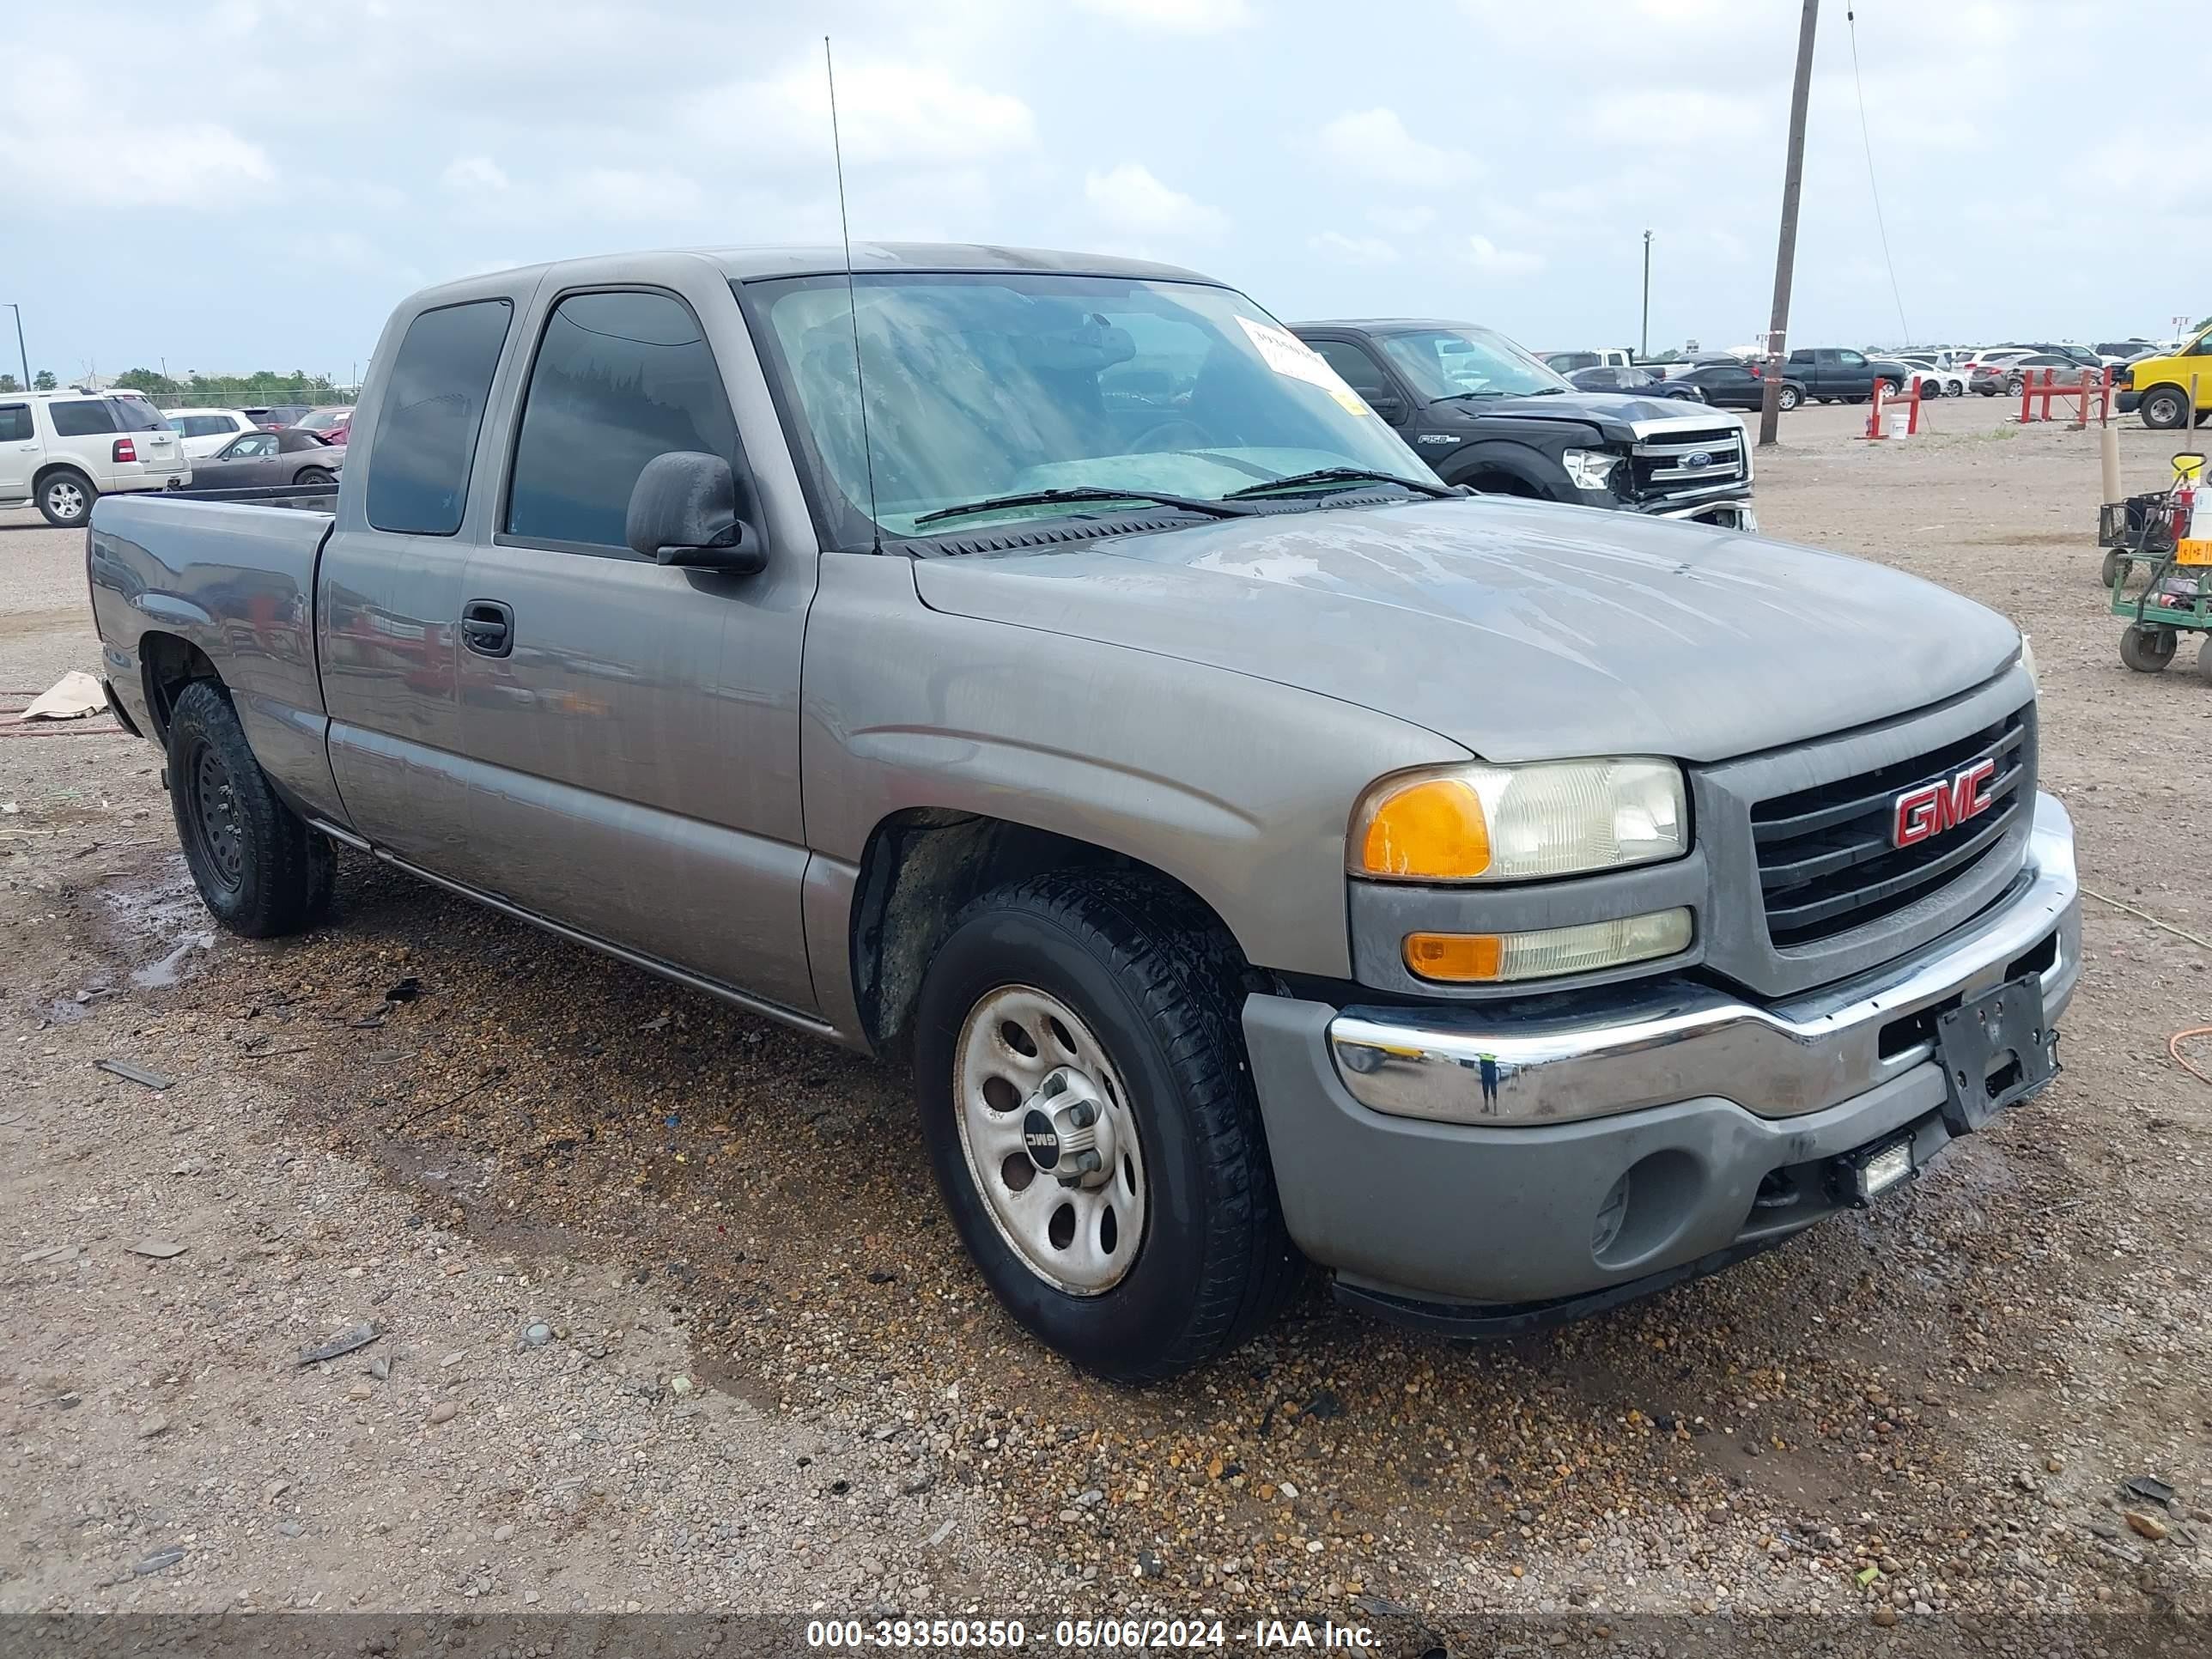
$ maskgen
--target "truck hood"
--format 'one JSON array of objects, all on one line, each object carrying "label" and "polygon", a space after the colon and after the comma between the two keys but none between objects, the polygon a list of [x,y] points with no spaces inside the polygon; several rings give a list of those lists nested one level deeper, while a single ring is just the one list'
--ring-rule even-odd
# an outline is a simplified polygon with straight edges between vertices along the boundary
[{"label": "truck hood", "polygon": [[2018,649],[2018,633],[1998,614],[1941,587],[1869,562],[1711,527],[1597,509],[1486,497],[1232,520],[1036,550],[921,558],[914,566],[921,599],[934,610],[1148,651],[1283,684],[1385,713],[1444,736],[1498,763],[1601,754],[1650,754],[1711,763],[1911,712],[1978,685],[2002,670]]},{"label": "truck hood", "polygon": [[1460,419],[1472,422],[1500,417],[1575,422],[1598,428],[1612,441],[1626,443],[1633,440],[1639,425],[1656,422],[1694,421],[1708,429],[1735,424],[1735,417],[1727,411],[1689,400],[1616,393],[1588,392],[1579,390],[1535,396],[1445,399],[1429,405],[1431,417],[1447,422]]}]

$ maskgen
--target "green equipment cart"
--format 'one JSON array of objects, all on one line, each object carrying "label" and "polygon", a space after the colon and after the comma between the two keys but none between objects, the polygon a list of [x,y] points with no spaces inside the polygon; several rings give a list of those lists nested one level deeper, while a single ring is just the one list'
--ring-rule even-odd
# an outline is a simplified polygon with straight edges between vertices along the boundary
[{"label": "green equipment cart", "polygon": [[2120,641],[2120,657],[2127,667],[2139,672],[2157,673],[2172,664],[2182,633],[2201,634],[2197,664],[2200,675],[2212,681],[2212,540],[2191,535],[2193,497],[2207,458],[2192,451],[2173,456],[2174,480],[2167,490],[2106,505],[2100,514],[2100,540],[2108,546],[2103,564],[2112,614],[2128,620]]}]

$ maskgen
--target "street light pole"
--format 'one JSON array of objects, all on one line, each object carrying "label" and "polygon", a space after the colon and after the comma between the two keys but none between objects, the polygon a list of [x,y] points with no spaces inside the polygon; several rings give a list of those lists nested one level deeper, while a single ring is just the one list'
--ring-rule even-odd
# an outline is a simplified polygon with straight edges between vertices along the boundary
[{"label": "street light pole", "polygon": [[1767,344],[1759,447],[1771,447],[1778,440],[1781,386],[1802,182],[1804,138],[1819,0],[1804,0],[1794,81],[1772,307]]},{"label": "street light pole", "polygon": [[23,343],[23,333],[21,318],[20,306],[13,302],[8,302],[8,307],[15,314],[14,318],[18,341],[19,355],[22,374],[22,388],[27,392],[31,390],[31,378],[27,365],[27,355]]},{"label": "street light pole", "polygon": [[1649,309],[1652,231],[1647,228],[1643,233],[1644,253],[1642,320],[1639,357],[1649,359]]}]

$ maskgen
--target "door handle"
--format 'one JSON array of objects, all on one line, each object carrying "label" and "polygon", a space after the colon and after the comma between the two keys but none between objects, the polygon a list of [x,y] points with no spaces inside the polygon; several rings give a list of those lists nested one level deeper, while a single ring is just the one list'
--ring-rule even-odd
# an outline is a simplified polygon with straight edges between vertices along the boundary
[{"label": "door handle", "polygon": [[513,646],[513,615],[511,607],[501,602],[477,599],[465,603],[460,617],[464,644],[471,651],[488,657],[504,658],[510,654]]}]

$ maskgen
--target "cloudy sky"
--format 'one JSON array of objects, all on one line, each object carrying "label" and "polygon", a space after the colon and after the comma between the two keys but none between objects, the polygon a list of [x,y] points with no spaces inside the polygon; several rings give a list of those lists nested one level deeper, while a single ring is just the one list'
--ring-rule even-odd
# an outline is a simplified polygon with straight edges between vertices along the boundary
[{"label": "cloudy sky", "polygon": [[[1240,285],[1282,317],[1419,313],[1487,321],[1540,348],[1634,342],[1643,229],[1655,232],[1652,343],[1740,344],[1763,327],[1771,288],[1796,0],[1444,0],[1347,7],[1322,0],[189,0],[155,27],[88,29],[82,6],[3,0],[10,115],[0,124],[0,300],[21,302],[34,368],[294,369],[349,374],[405,290],[476,270],[627,247],[834,240],[837,230],[819,37],[835,36],[854,237],[988,240],[1141,253],[1193,265]],[[1793,325],[1796,343],[2155,335],[2212,306],[2201,276],[2212,240],[2201,187],[2172,204],[2164,181],[2191,152],[2186,132],[2112,93],[2169,52],[2200,52],[2203,0],[1858,0],[1858,52],[1899,297],[1882,264],[1842,0],[1825,0],[1816,60]],[[2155,226],[2169,238],[2166,261],[2137,258]]]}]

